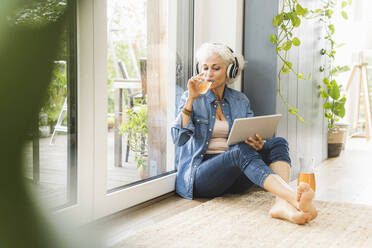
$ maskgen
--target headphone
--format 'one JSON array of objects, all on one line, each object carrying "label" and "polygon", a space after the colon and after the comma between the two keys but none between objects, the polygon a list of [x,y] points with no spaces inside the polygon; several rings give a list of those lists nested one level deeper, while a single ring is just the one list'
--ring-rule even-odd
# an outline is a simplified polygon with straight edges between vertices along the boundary
[{"label": "headphone", "polygon": [[[239,65],[238,60],[236,56],[234,56],[234,62],[232,63],[228,66],[226,74],[227,74],[227,78],[232,79],[236,78],[237,75],[239,70]],[[232,54],[235,52],[229,47],[228,46],[221,43],[211,43],[214,45],[224,45],[231,53]],[[195,70],[198,75],[199,73],[199,61],[198,63],[197,61]]]}]

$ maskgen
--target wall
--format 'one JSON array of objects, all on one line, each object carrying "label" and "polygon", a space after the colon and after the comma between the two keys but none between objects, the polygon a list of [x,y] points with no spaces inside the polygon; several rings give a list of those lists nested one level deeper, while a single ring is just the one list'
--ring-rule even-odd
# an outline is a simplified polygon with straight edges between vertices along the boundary
[{"label": "wall", "polygon": [[[244,74],[244,91],[252,102],[253,109],[257,115],[279,113],[283,115],[277,131],[277,136],[285,137],[289,143],[292,165],[291,178],[295,179],[299,170],[298,157],[303,156],[314,156],[316,166],[327,157],[327,127],[323,115],[322,101],[319,97],[317,86],[321,82],[322,74],[319,69],[325,58],[319,54],[323,43],[320,38],[323,31],[319,23],[315,21],[303,21],[296,34],[302,41],[300,48],[291,50],[289,57],[295,69],[307,75],[312,74],[312,80],[297,80],[296,76],[289,74],[282,76],[281,91],[291,106],[298,107],[300,113],[309,124],[305,124],[297,120],[295,116],[288,114],[287,108],[276,93],[277,87],[277,77],[281,64],[276,58],[274,48],[269,41],[269,35],[274,31],[270,21],[278,12],[278,1],[264,0],[251,0],[245,2],[245,33],[244,54],[248,62],[247,69]],[[320,0],[301,1],[304,7],[313,8],[320,4]]]},{"label": "wall", "polygon": [[[243,7],[244,3],[243,0],[195,0],[194,27],[194,45],[195,51],[203,42],[214,42],[225,43],[235,51],[241,53],[242,53],[243,43]],[[241,91],[241,79],[239,78],[231,87]]]},{"label": "wall", "polygon": [[277,66],[276,59],[276,54],[271,43],[269,41],[270,34],[275,33],[277,29],[271,24],[271,20],[278,12],[278,0],[251,0],[245,2],[244,52],[244,54],[247,64],[244,73],[244,79],[243,92],[247,95],[251,102],[251,105],[256,115],[273,114],[276,112],[276,96],[277,92],[276,83]]}]

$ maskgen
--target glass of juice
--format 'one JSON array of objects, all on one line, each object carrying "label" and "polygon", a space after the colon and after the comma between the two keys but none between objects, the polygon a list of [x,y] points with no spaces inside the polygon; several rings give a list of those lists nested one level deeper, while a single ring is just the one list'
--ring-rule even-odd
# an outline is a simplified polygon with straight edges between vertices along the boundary
[{"label": "glass of juice", "polygon": [[300,182],[308,183],[313,190],[315,192],[316,187],[315,180],[314,168],[315,164],[315,158],[313,157],[306,156],[302,156],[299,158],[300,172],[298,177],[298,181],[297,183],[299,186]]},{"label": "glass of juice", "polygon": [[209,89],[212,83],[212,82],[207,81],[206,78],[207,77],[203,77],[202,81],[199,81],[197,84],[197,88],[200,93],[201,94],[205,94]]}]

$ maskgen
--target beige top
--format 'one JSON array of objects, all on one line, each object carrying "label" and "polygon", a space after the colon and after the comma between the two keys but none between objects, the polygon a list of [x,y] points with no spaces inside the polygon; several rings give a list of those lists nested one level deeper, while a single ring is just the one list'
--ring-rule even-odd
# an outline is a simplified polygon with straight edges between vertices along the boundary
[{"label": "beige top", "polygon": [[208,148],[206,152],[208,154],[216,154],[221,153],[227,150],[228,148],[227,142],[229,125],[227,120],[224,121],[216,119],[212,134],[212,135]]}]

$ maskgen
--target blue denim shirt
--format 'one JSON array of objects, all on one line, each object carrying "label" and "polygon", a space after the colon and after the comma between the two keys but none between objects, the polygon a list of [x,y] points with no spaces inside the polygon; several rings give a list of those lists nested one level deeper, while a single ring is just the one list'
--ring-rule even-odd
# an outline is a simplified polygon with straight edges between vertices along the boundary
[{"label": "blue denim shirt", "polygon": [[[193,109],[190,121],[182,129],[182,124],[181,111],[188,97],[188,92],[184,91],[177,109],[177,116],[171,129],[171,133],[174,143],[179,149],[176,155],[178,156],[176,168],[178,172],[176,179],[176,192],[181,196],[189,199],[193,199],[193,191],[194,179],[197,167],[201,164],[210,140],[215,122],[216,111],[217,107],[216,98],[213,92],[209,91],[205,94],[198,97],[193,103]],[[224,92],[221,104],[222,111],[229,124],[229,134],[233,123],[236,118],[252,117],[254,114],[250,107],[250,103],[247,97],[242,93],[226,86]]]}]

